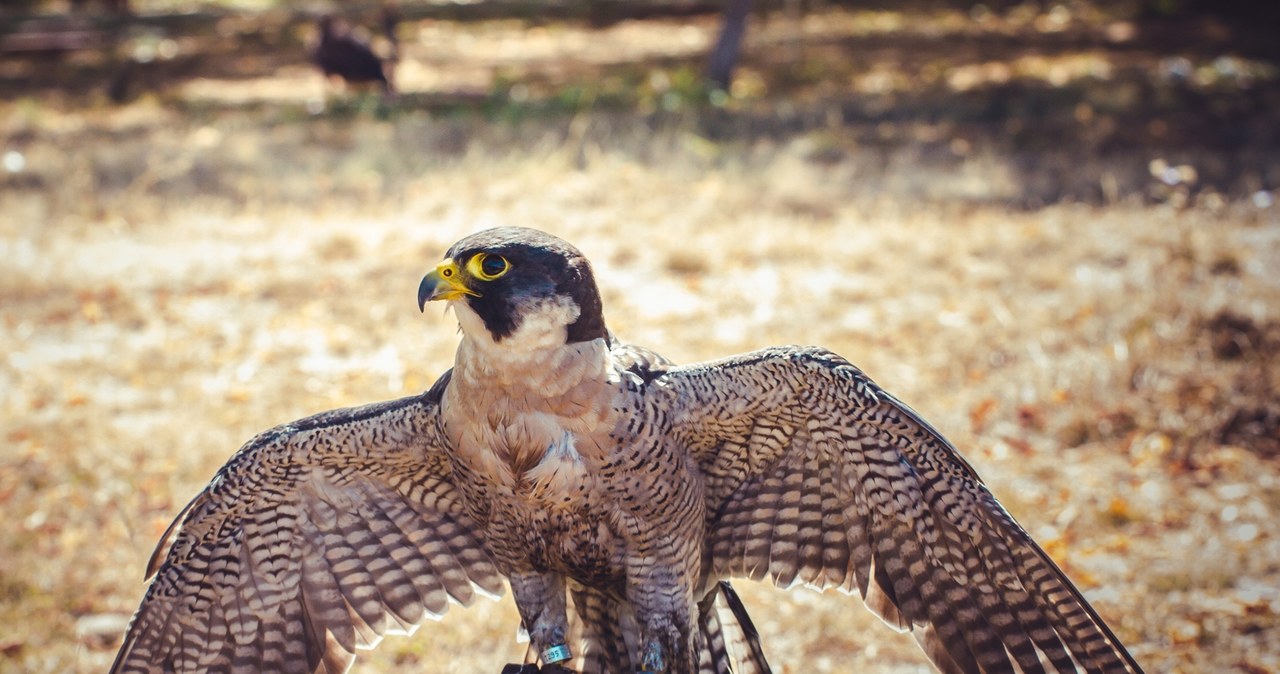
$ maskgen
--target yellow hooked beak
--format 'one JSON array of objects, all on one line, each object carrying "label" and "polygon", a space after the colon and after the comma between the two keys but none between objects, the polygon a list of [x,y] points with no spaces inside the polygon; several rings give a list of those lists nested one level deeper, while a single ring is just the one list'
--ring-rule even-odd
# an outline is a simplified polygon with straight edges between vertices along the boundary
[{"label": "yellow hooked beak", "polygon": [[445,259],[437,265],[435,269],[424,277],[421,282],[418,293],[418,300],[420,311],[424,311],[426,303],[430,301],[458,299],[465,296],[480,296],[480,294],[468,287],[463,281],[461,270],[452,259]]}]

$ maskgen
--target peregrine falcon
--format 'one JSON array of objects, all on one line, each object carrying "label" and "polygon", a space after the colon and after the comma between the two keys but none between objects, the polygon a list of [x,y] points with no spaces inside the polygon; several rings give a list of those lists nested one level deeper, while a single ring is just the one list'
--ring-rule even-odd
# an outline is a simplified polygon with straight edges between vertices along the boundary
[{"label": "peregrine falcon", "polygon": [[943,672],[1141,672],[1139,665],[1065,575],[998,502],[958,451],[920,416],[843,358],[819,347],[776,347],[696,365],[674,365],[652,352],[621,343],[608,331],[591,266],[576,247],[533,229],[502,227],[462,238],[420,283],[418,305],[443,300],[454,310],[462,334],[453,366],[423,395],[320,414],[265,431],[237,451],[170,526],[147,567],[151,580],[111,672],[344,672],[358,649],[371,647],[387,632],[404,632],[480,595],[498,595],[508,582],[530,643],[530,669],[618,673],[769,672],[755,629],[727,581],[740,578],[854,594],[886,622],[915,636],[928,658]]}]

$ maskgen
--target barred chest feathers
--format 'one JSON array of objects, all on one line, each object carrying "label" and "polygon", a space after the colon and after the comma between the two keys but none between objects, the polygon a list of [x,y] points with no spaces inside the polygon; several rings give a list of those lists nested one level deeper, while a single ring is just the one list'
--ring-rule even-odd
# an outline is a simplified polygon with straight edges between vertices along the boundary
[{"label": "barred chest feathers", "polygon": [[442,400],[442,415],[455,455],[480,477],[502,492],[548,506],[568,505],[592,492],[595,480],[592,469],[608,460],[601,446],[609,446],[609,435],[617,421],[614,402],[626,390],[609,368],[608,348],[603,339],[526,352],[528,358],[518,361],[511,357],[511,350],[504,350],[500,363],[495,363],[490,350],[465,338],[457,355],[453,379]]}]

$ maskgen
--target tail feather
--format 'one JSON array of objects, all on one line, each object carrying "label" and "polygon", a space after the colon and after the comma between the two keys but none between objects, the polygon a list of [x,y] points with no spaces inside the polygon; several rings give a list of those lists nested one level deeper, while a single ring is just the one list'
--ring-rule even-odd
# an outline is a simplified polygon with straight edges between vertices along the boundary
[{"label": "tail feather", "polygon": [[699,627],[702,634],[700,659],[701,674],[772,674],[764,654],[758,633],[739,596],[728,581],[720,581],[712,592],[699,605]]}]

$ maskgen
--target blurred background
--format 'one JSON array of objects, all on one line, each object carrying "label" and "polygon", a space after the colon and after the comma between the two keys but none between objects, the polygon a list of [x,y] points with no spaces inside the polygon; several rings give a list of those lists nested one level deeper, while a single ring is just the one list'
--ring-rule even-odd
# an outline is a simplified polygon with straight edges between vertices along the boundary
[{"label": "blurred background", "polygon": [[[683,363],[781,343],[819,344],[841,352],[934,423],[963,450],[1000,498],[1067,571],[1149,672],[1280,672],[1280,268],[1280,8],[1274,3],[1167,0],[1024,2],[777,0],[498,0],[381,3],[9,0],[0,4],[0,502],[0,672],[104,672],[143,591],[144,564],[163,528],[236,448],[258,431],[318,411],[421,392],[452,362],[454,318],[414,307],[417,282],[454,240],[481,228],[512,223],[545,229],[576,243],[595,264],[613,331]],[[928,672],[912,641],[883,627],[853,599],[743,584],[742,590],[777,672]],[[493,672],[523,656],[510,599],[456,611],[410,638],[394,637],[356,665],[356,672]]]}]

